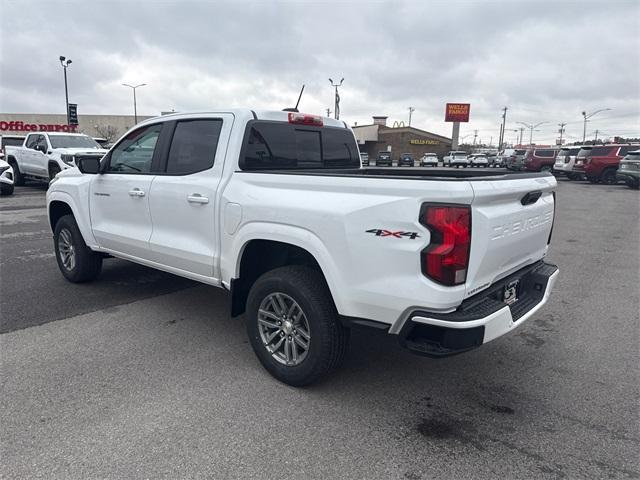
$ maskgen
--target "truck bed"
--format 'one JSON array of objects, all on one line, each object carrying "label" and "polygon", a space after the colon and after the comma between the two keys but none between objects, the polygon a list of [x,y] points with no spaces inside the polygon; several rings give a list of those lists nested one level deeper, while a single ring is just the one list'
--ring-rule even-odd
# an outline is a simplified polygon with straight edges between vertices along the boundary
[{"label": "truck bed", "polygon": [[[467,169],[438,168],[420,169],[412,167],[377,168],[348,169],[289,169],[252,170],[245,173],[260,173],[290,175],[307,175],[341,177],[353,177],[357,178],[366,177],[389,179],[396,179],[442,181],[484,181],[509,180],[553,176],[548,172],[492,172]],[[237,173],[244,173],[240,169]]]}]

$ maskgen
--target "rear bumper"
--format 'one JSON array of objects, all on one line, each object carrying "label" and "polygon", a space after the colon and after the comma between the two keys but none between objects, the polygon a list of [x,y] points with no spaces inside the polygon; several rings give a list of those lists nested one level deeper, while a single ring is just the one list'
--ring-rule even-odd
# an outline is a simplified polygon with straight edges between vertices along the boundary
[{"label": "rear bumper", "polygon": [[621,170],[619,169],[616,173],[616,177],[618,180],[631,181],[636,181],[640,180],[640,171],[625,170]]},{"label": "rear bumper", "polygon": [[[411,313],[398,333],[401,345],[415,353],[432,357],[443,357],[465,352],[504,335],[522,324],[533,315],[546,303],[556,281],[559,271],[557,266],[540,261],[521,270],[498,282],[479,294],[469,298],[454,312],[443,314],[415,311]],[[519,281],[517,300],[509,306],[502,301],[504,287],[517,280]]]}]

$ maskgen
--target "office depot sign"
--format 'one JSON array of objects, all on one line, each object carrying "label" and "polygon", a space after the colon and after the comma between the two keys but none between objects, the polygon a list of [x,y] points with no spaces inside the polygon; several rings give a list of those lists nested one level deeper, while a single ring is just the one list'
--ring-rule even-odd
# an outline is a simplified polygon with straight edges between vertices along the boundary
[{"label": "office depot sign", "polygon": [[56,124],[32,124],[21,121],[0,121],[0,131],[25,132],[45,131],[48,132],[68,132],[72,133],[76,132],[77,125]]},{"label": "office depot sign", "polygon": [[466,103],[447,103],[446,105],[445,122],[469,122],[470,104]]}]

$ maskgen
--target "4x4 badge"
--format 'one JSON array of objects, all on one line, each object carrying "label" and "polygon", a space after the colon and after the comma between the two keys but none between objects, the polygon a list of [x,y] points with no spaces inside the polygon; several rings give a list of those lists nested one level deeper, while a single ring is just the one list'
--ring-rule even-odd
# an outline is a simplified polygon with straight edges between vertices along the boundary
[{"label": "4x4 badge", "polygon": [[392,231],[384,229],[371,229],[366,231],[366,233],[372,233],[378,236],[385,237],[404,238],[415,239],[421,236],[416,232]]}]

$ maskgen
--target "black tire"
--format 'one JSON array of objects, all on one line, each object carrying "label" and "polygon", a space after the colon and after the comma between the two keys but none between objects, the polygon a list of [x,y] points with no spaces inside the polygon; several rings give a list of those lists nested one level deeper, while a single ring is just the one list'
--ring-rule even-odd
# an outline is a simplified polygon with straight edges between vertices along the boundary
[{"label": "black tire", "polygon": [[0,195],[4,196],[7,195],[12,195],[14,191],[14,186],[13,184],[9,184],[1,183],[0,186]]},{"label": "black tire", "polygon": [[598,177],[587,177],[587,179],[590,183],[595,184],[599,183],[599,181],[600,181]]},{"label": "black tire", "polygon": [[61,171],[60,166],[54,163],[51,163],[48,168],[49,176],[49,181],[50,181]]},{"label": "black tire", "polygon": [[16,162],[14,160],[8,162],[9,164],[12,168],[13,169],[14,183],[15,186],[23,186],[25,182],[23,175],[22,175]]},{"label": "black tire", "polygon": [[[330,293],[322,274],[314,269],[302,266],[285,266],[265,273],[256,281],[250,291],[247,302],[247,331],[250,343],[260,362],[269,373],[281,382],[297,387],[308,385],[317,381],[338,367],[344,359],[348,346],[350,331],[342,325]],[[284,359],[277,360],[276,356],[281,354],[280,350],[269,351],[261,336],[261,328],[267,328],[276,335],[274,342],[281,335],[285,344],[283,348],[286,353],[286,342],[290,341],[293,348],[299,349],[293,337],[296,333],[295,325],[301,328],[300,324],[294,324],[293,331],[283,332],[286,323],[290,328],[293,322],[280,321],[281,326],[259,327],[259,309],[276,294],[284,294],[285,298],[296,302],[304,314],[309,330],[308,349],[298,364],[283,364]],[[286,316],[277,318],[286,319]]]},{"label": "black tire", "polygon": [[610,185],[614,185],[618,183],[616,176],[616,170],[612,168],[607,168],[601,175],[600,179],[603,184]]},{"label": "black tire", "polygon": [[550,172],[552,171],[552,167],[548,166],[549,165],[545,165],[541,167],[540,171],[543,172]]},{"label": "black tire", "polygon": [[[73,215],[65,215],[59,219],[55,226],[54,233],[54,247],[57,261],[61,272],[68,281],[75,283],[80,283],[90,281],[94,279],[99,275],[102,265],[102,256],[88,248],[83,238]],[[73,248],[72,249],[74,260],[72,266],[68,261],[65,265],[61,251],[61,245],[64,250],[64,242],[69,242]]]},{"label": "black tire", "polygon": [[640,189],[640,180],[634,180],[636,181],[630,180],[626,181],[626,183],[629,188],[637,190]]}]

